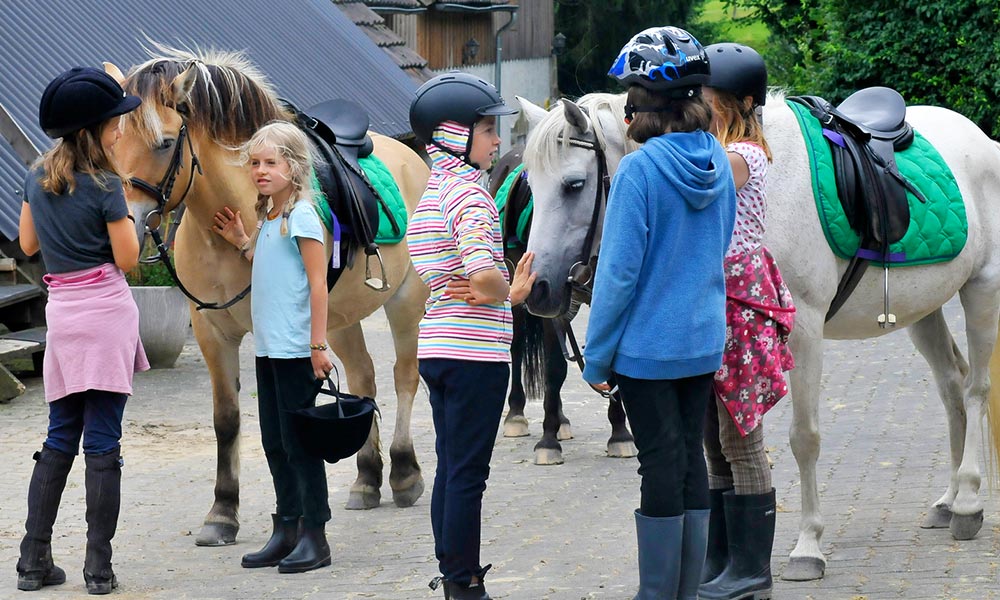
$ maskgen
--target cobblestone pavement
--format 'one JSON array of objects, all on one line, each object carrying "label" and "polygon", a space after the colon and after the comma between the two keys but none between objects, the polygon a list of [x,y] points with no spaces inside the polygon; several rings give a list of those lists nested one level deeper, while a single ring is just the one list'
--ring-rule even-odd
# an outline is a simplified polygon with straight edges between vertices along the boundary
[{"label": "cobblestone pavement", "polygon": [[[341,510],[356,472],[352,462],[328,466],[333,518],[327,529],[335,557],[332,567],[305,574],[279,575],[273,569],[245,570],[239,566],[240,555],[259,548],[269,533],[273,493],[259,441],[250,340],[242,348],[242,527],[237,545],[221,548],[195,548],[194,537],[212,500],[216,456],[208,375],[193,340],[186,348],[176,368],[138,374],[135,395],[127,407],[124,440],[123,508],[114,561],[121,583],[116,598],[331,598],[417,599],[437,597],[425,587],[435,572],[429,516],[429,493],[434,467],[432,424],[424,390],[420,392],[412,423],[417,453],[424,470],[428,491],[413,508],[396,509],[386,488],[381,508],[360,512]],[[826,579],[816,582],[775,582],[775,600],[983,599],[1000,597],[997,579],[1000,532],[997,500],[983,490],[986,523],[973,541],[955,542],[946,530],[923,530],[918,527],[928,507],[943,493],[949,477],[945,418],[927,368],[903,332],[875,341],[829,343],[821,403],[822,452],[818,470],[826,528],[822,544],[829,560]],[[637,580],[632,510],[638,503],[637,461],[604,457],[608,433],[603,402],[573,373],[563,396],[576,438],[563,444],[566,464],[553,467],[534,466],[531,452],[540,430],[541,402],[529,404],[532,438],[498,439],[484,507],[483,562],[493,562],[488,585],[495,598],[526,600],[628,599],[633,596]],[[0,473],[0,590],[0,598],[29,598],[15,590],[15,564],[22,532],[31,453],[41,445],[47,415],[39,379],[31,379],[26,394],[0,407],[0,454],[6,464]],[[787,442],[791,405],[783,401],[767,418],[768,443],[779,504],[773,569],[779,575],[797,538],[799,503],[798,473]],[[71,474],[54,535],[54,555],[68,573],[68,583],[29,595],[32,600],[84,598],[82,575],[85,535],[82,463]],[[365,325],[375,358],[385,427],[392,427],[391,342],[384,319],[376,314]],[[962,345],[961,313],[953,302],[945,312]]]}]

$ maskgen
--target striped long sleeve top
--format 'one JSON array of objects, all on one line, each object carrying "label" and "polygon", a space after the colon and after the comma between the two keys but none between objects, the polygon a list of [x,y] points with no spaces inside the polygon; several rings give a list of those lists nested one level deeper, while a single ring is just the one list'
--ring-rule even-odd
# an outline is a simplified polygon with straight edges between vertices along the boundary
[{"label": "striped long sleeve top", "polygon": [[[503,257],[502,234],[498,211],[488,192],[476,183],[481,173],[457,158],[430,145],[427,150],[433,162],[427,187],[408,226],[407,241],[411,258],[417,272],[430,289],[424,316],[420,324],[418,359],[439,358],[489,362],[510,362],[510,345],[512,337],[512,320],[509,300],[491,304],[472,306],[447,294],[445,288],[455,278],[468,278],[476,272],[495,267],[508,276]],[[468,131],[445,129],[441,134],[455,137]],[[464,141],[448,139],[449,144],[464,148]]]}]

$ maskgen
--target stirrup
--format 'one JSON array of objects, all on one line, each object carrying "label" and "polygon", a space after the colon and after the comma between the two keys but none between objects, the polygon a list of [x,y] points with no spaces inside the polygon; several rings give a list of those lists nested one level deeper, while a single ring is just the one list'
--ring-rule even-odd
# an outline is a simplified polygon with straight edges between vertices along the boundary
[{"label": "stirrup", "polygon": [[[365,250],[366,257],[365,262],[365,285],[376,291],[382,292],[387,291],[390,287],[386,279],[384,263],[377,244],[370,244]],[[373,277],[371,270],[371,259],[374,256],[378,262],[380,277]]]},{"label": "stirrup", "polygon": [[885,329],[891,327],[895,327],[896,323],[896,315],[889,311],[889,286],[888,282],[889,274],[888,264],[884,262],[884,312],[878,316],[877,320],[879,327]]}]

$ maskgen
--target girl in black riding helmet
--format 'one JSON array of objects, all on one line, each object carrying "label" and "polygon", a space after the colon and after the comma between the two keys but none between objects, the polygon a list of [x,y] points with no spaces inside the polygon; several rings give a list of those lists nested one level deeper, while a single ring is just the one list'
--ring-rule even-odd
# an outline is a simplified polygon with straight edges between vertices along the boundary
[{"label": "girl in black riding helmet", "polygon": [[135,371],[149,369],[138,334],[138,311],[123,274],[138,264],[139,244],[135,223],[126,202],[122,175],[114,160],[114,148],[121,136],[122,117],[140,105],[139,97],[126,95],[116,81],[101,70],[76,66],[53,79],[42,94],[38,123],[48,136],[57,140],[26,176],[19,228],[19,244],[28,257],[40,251],[48,273],[43,277],[48,286],[46,351],[44,357],[43,382],[49,407],[48,433],[36,460],[28,488],[28,510],[17,568],[17,589],[31,591],[65,582],[65,572],[53,563],[51,544],[53,529],[68,474],[82,443],[85,465],[87,541],[83,573],[89,594],[108,594],[118,585],[111,560],[120,507],[122,418]]},{"label": "girl in black riding helmet", "polygon": [[430,583],[433,589],[443,582],[445,598],[460,600],[489,600],[482,578],[490,567],[480,565],[481,504],[510,373],[511,305],[524,301],[534,280],[530,252],[518,263],[513,282],[508,284],[498,212],[491,195],[477,183],[482,170],[489,167],[499,147],[496,116],[514,114],[491,84],[470,75],[456,72],[436,76],[418,89],[410,111],[411,126],[433,161],[430,179],[408,227],[407,242],[415,269],[431,290],[418,340],[419,371],[428,387],[436,436],[437,465],[431,501],[432,526],[441,576]]},{"label": "girl in black riding helmet", "polygon": [[733,43],[721,43],[706,47],[711,66],[711,80],[703,91],[713,108],[713,132],[727,151],[737,189],[737,218],[734,233],[725,257],[728,335],[722,369],[715,375],[714,396],[708,406],[704,439],[709,478],[711,509],[708,552],[699,595],[704,600],[763,600],[771,597],[772,580],[770,562],[775,524],[775,495],[763,439],[763,415],[788,392],[783,372],[794,367],[786,342],[793,323],[794,308],[775,261],[762,242],[766,226],[766,179],[771,156],[757,111],[766,101],[767,71],[762,57],[750,47]]}]

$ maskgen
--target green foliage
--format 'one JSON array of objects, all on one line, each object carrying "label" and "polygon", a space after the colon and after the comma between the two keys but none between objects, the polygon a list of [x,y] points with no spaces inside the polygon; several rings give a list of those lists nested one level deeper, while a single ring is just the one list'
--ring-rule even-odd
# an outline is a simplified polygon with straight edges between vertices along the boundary
[{"label": "green foliage", "polygon": [[165,266],[162,262],[158,262],[149,264],[140,263],[136,268],[126,274],[126,279],[130,286],[174,286],[176,285],[174,280]]},{"label": "green foliage", "polygon": [[761,51],[768,47],[769,39],[769,32],[767,26],[753,17],[748,9],[735,6],[725,0],[706,0],[699,13],[692,25],[692,31],[703,44],[709,44],[720,42],[735,42],[744,44]]},{"label": "green foliage", "polygon": [[965,115],[991,136],[1000,138],[1000,79],[996,71],[1000,56],[1000,4],[995,0],[869,0],[861,3],[848,0],[726,0],[747,9],[771,30],[771,43],[764,51],[772,83],[788,87],[790,92],[822,95],[833,101],[839,101],[857,89],[874,85],[884,85],[897,89],[909,103],[945,106]]},{"label": "green foliage", "polygon": [[[607,91],[617,84],[606,74],[622,46],[636,33],[654,25],[673,25],[690,30],[690,24],[696,15],[696,3],[685,0],[555,0],[556,31],[564,34],[567,39],[565,52],[558,60],[559,89],[566,95],[577,96],[596,91]],[[705,38],[705,32],[692,32],[700,39]]]}]

